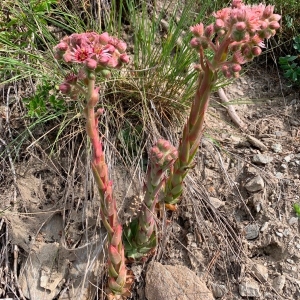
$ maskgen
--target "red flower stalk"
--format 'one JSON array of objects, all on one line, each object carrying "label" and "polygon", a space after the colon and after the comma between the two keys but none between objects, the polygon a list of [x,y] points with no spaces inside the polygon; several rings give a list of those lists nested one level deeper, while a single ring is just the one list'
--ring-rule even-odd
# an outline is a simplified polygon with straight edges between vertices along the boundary
[{"label": "red flower stalk", "polygon": [[92,166],[93,174],[99,190],[100,198],[101,217],[108,234],[108,267],[109,279],[108,286],[110,299],[115,295],[129,295],[128,291],[127,270],[125,264],[124,248],[122,240],[122,228],[117,215],[116,201],[113,195],[112,183],[109,179],[107,166],[103,150],[102,141],[99,135],[98,128],[98,120],[104,109],[95,110],[99,100],[99,88],[95,86],[95,82],[97,73],[107,76],[109,76],[111,68],[118,68],[124,63],[128,63],[128,56],[124,52],[126,48],[126,44],[119,39],[110,37],[107,33],[99,34],[92,32],[90,33],[74,34],[63,39],[54,49],[56,58],[62,59],[67,63],[75,63],[81,66],[77,75],[73,74],[68,75],[60,86],[61,92],[75,98],[81,92],[86,98],[85,114],[86,116],[86,132],[90,139],[93,151],[92,160]]}]

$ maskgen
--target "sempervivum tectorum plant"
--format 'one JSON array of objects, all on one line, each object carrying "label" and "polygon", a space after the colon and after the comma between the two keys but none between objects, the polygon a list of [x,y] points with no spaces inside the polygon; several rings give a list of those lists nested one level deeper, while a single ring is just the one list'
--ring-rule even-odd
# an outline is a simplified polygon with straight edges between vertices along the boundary
[{"label": "sempervivum tectorum plant", "polygon": [[[191,46],[199,53],[199,62],[194,68],[199,71],[198,85],[187,122],[184,127],[183,134],[178,150],[179,154],[174,166],[174,170],[166,184],[165,202],[169,204],[176,204],[182,192],[183,181],[191,165],[199,145],[203,130],[204,119],[208,106],[211,92],[218,78],[218,71],[222,71],[226,77],[237,77],[241,69],[241,65],[252,60],[256,56],[260,55],[264,46],[264,39],[268,39],[275,35],[276,31],[280,26],[278,22],[281,18],[279,14],[273,14],[274,6],[266,6],[262,4],[250,6],[243,4],[241,0],[233,0],[232,7],[225,8],[214,13],[215,21],[206,27],[201,23],[191,27],[191,31],[194,36],[191,41]],[[209,49],[214,53],[211,60],[205,54],[205,49]]]},{"label": "sempervivum tectorum plant", "polygon": [[127,270],[125,264],[124,249],[122,241],[122,227],[118,220],[116,202],[112,192],[112,183],[109,179],[107,166],[100,136],[98,130],[98,120],[104,109],[96,109],[99,99],[99,92],[100,88],[95,86],[96,75],[99,74],[108,77],[112,68],[119,68],[125,63],[129,63],[129,58],[125,52],[126,48],[126,44],[122,41],[116,38],[112,37],[107,33],[98,34],[94,32],[89,33],[73,34],[62,39],[58,45],[54,48],[55,56],[58,60],[61,60],[68,64],[73,64],[78,65],[78,73],[67,75],[64,82],[60,85],[61,92],[75,98],[80,94],[84,95],[86,99],[84,112],[86,117],[86,131],[91,141],[93,150],[92,161],[92,168],[95,180],[97,184],[100,196],[101,217],[108,234],[108,272],[109,276],[108,287],[108,298],[113,299],[119,297],[125,297],[130,294],[128,290],[129,284],[127,276]]}]

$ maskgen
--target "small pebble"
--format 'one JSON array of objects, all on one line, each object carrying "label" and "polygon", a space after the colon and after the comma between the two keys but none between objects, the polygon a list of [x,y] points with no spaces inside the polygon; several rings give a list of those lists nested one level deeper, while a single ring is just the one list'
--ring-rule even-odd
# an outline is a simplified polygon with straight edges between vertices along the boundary
[{"label": "small pebble", "polygon": [[284,160],[287,162],[290,162],[292,158],[292,157],[293,156],[289,155],[285,157],[284,156]]},{"label": "small pebble", "polygon": [[259,233],[259,226],[256,224],[251,224],[247,225],[244,229],[245,233],[245,238],[248,240],[252,240],[258,237]]},{"label": "small pebble", "polygon": [[290,218],[288,222],[290,224],[288,225],[293,225],[298,223],[298,217],[294,217]]},{"label": "small pebble", "polygon": [[262,232],[263,232],[268,228],[269,222],[265,222],[262,226],[260,230]]},{"label": "small pebble", "polygon": [[285,260],[290,264],[294,264],[295,262],[291,259],[290,260],[289,258]]},{"label": "small pebble", "polygon": [[272,150],[276,153],[281,153],[282,151],[282,145],[277,143],[275,145],[274,143],[271,147]]}]

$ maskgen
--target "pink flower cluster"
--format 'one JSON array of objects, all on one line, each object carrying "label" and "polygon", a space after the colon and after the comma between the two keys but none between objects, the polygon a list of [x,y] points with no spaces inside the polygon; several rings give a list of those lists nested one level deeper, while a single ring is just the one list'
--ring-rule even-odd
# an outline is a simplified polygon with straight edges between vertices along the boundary
[{"label": "pink flower cluster", "polygon": [[70,95],[72,99],[76,99],[78,94],[78,87],[76,87],[77,82],[80,81],[86,83],[89,73],[93,72],[97,73],[100,72],[104,77],[109,77],[111,73],[109,69],[120,68],[125,63],[126,65],[129,61],[129,57],[125,52],[127,47],[126,43],[114,37],[112,37],[106,32],[100,34],[93,32],[86,32],[88,33],[73,34],[62,39],[54,49],[54,55],[57,60],[63,60],[67,63],[76,63],[82,65],[77,74],[70,73],[65,77],[65,81],[61,84],[59,88],[62,93]]},{"label": "pink flower cluster", "polygon": [[100,34],[93,32],[86,32],[88,33],[73,34],[62,39],[58,45],[54,49],[56,59],[62,59],[67,63],[75,63],[84,64],[88,70],[96,70],[96,71],[108,68],[119,68],[124,63],[129,63],[129,57],[125,52],[127,47],[126,43],[114,37],[109,36],[107,32]]},{"label": "pink flower cluster", "polygon": [[[197,49],[201,49],[211,48],[216,54],[221,51],[217,57],[220,59],[219,63],[222,63],[222,71],[226,77],[236,76],[241,69],[240,65],[252,60],[256,56],[260,55],[264,46],[263,40],[268,39],[275,35],[276,31],[281,26],[278,22],[282,16],[273,13],[275,6],[266,6],[262,4],[251,6],[244,5],[241,0],[233,0],[232,7],[221,9],[212,15],[216,18],[215,22],[206,27],[201,23],[192,27],[191,30],[195,37],[191,40],[191,46]],[[229,62],[224,62],[224,54],[227,59],[228,49],[232,54],[232,60]]]}]

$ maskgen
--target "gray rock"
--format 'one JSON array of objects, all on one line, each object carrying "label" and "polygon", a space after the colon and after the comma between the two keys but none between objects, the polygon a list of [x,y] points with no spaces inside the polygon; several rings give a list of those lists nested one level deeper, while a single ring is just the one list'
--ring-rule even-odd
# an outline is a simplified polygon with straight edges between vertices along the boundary
[{"label": "gray rock", "polygon": [[213,283],[212,282],[211,286],[210,286],[214,297],[217,298],[222,298],[227,292],[226,286],[224,285]]},{"label": "gray rock", "polygon": [[247,225],[244,229],[245,233],[245,237],[247,240],[251,240],[257,238],[259,234],[259,226],[256,224],[251,224]]},{"label": "gray rock", "polygon": [[265,165],[271,162],[272,160],[273,162],[273,157],[267,155],[261,154],[256,154],[253,158],[253,160],[252,158],[253,163]]},{"label": "gray rock", "polygon": [[255,264],[254,266],[253,264],[252,270],[256,278],[261,282],[267,282],[268,278],[268,268],[263,265],[259,264]]},{"label": "gray rock", "polygon": [[278,292],[282,292],[282,290],[285,284],[286,278],[284,275],[280,275],[278,276],[273,279],[273,288]]},{"label": "gray rock", "polygon": [[284,174],[280,172],[277,172],[275,175],[277,179],[282,179],[284,176]]},{"label": "gray rock", "polygon": [[193,272],[187,268],[183,266],[177,266],[163,265],[157,262],[151,262],[148,267],[146,275],[146,281],[145,294],[147,299],[150,300],[164,299],[165,300],[214,300],[212,293],[208,289],[203,281]]},{"label": "gray rock", "polygon": [[245,188],[250,192],[257,192],[263,189],[264,187],[264,181],[261,176],[258,175],[256,176],[246,183]]},{"label": "gray rock", "polygon": [[256,282],[249,280],[245,281],[240,283],[242,284],[239,284],[239,294],[243,297],[259,297],[261,296],[259,288],[259,286]]},{"label": "gray rock", "polygon": [[275,145],[274,143],[271,147],[272,150],[276,153],[282,153],[282,145],[277,143]]},{"label": "gray rock", "polygon": [[291,217],[288,222],[290,226],[291,226],[298,223],[298,217]]}]

